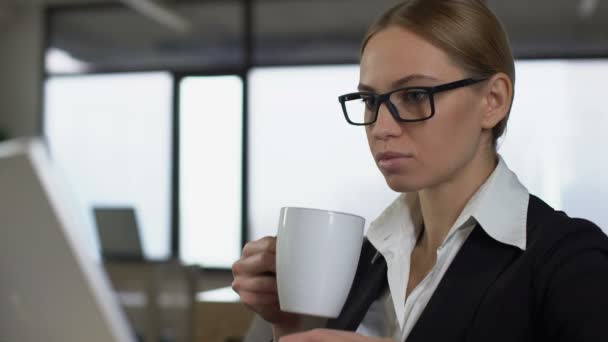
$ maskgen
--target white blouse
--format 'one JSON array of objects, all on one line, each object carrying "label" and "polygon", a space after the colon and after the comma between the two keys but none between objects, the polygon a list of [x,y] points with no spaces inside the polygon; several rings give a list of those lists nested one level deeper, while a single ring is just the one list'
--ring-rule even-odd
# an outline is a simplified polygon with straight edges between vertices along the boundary
[{"label": "white blouse", "polygon": [[406,299],[406,292],[410,269],[410,258],[422,225],[422,218],[417,193],[406,193],[401,195],[371,224],[367,234],[369,240],[385,259],[387,264],[388,292],[373,303],[357,330],[360,334],[379,337],[391,337],[399,341],[405,341],[461,247],[477,224],[490,236],[497,241],[525,250],[526,246],[526,227],[529,192],[519,181],[516,175],[508,168],[503,159],[499,157],[498,165],[486,181],[471,198],[449,231],[443,243],[437,250],[436,264],[426,276],[412,291]]}]

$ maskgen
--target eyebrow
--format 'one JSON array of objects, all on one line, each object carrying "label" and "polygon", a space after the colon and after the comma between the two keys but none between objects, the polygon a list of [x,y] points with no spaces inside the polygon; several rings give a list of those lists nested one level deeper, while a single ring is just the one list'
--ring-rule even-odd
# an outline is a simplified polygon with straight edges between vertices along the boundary
[{"label": "eyebrow", "polygon": [[[401,78],[392,82],[391,84],[391,88],[397,88],[403,86],[412,81],[421,80],[432,80],[436,81],[437,79],[431,76],[419,74],[413,74]],[[366,91],[375,92],[374,88],[368,85],[361,83],[359,83],[358,87],[359,91]]]}]

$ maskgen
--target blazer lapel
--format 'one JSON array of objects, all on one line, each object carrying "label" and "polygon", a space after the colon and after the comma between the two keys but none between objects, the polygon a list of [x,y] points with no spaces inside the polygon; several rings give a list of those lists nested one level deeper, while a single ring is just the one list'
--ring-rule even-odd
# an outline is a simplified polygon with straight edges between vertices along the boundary
[{"label": "blazer lapel", "polygon": [[348,296],[341,312],[337,318],[328,320],[327,324],[327,328],[334,329],[355,331],[359,325],[374,300],[376,300],[387,286],[387,266],[384,259],[366,238],[363,244],[355,277]]},{"label": "blazer lapel", "polygon": [[478,224],[472,232],[451,264],[413,329],[406,340],[407,342],[440,341],[462,341],[466,335],[466,327],[470,326],[479,305],[486,291],[504,270],[521,252],[517,248],[499,243],[486,234]]}]

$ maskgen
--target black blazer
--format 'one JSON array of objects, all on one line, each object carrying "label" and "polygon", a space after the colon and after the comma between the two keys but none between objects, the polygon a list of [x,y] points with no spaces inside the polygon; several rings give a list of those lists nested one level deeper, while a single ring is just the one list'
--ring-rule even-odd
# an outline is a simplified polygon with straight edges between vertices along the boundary
[{"label": "black blazer", "polygon": [[[495,241],[477,225],[451,264],[406,341],[410,342],[459,341],[510,341],[608,341],[608,238],[597,226],[586,220],[571,218],[562,212],[554,210],[541,200],[531,194],[528,210],[526,251]],[[386,263],[369,242],[365,240],[354,282],[340,317],[328,321],[327,328],[355,331],[371,304],[387,288]]]}]

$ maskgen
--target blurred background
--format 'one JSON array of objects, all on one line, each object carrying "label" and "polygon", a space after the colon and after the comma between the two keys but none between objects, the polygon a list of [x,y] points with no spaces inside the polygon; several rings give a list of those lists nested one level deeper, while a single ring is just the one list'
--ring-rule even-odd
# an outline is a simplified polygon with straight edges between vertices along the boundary
[{"label": "blurred background", "polygon": [[[83,229],[92,254],[103,260],[133,324],[148,340],[238,341],[244,336],[251,316],[230,294],[231,266],[247,241],[276,233],[279,211],[282,206],[314,207],[357,213],[370,221],[397,195],[388,189],[370,157],[363,129],[346,125],[336,96],[356,90],[360,40],[373,19],[398,0],[164,0],[0,0],[0,140],[31,135],[43,135],[89,222]],[[597,0],[487,1],[508,30],[517,63],[516,97],[505,138],[501,139],[499,152],[532,193],[571,215],[590,219],[608,232],[608,155],[608,117],[603,90],[608,79],[608,3]],[[135,229],[143,262],[132,262],[105,254],[97,211],[127,208],[133,215],[126,224],[118,219],[105,225]],[[136,289],[172,277],[187,279],[187,307],[179,323],[162,319],[163,304],[151,321],[145,299]],[[189,330],[185,335],[158,328],[165,324]],[[227,296],[209,296],[209,290],[222,289]]]}]

